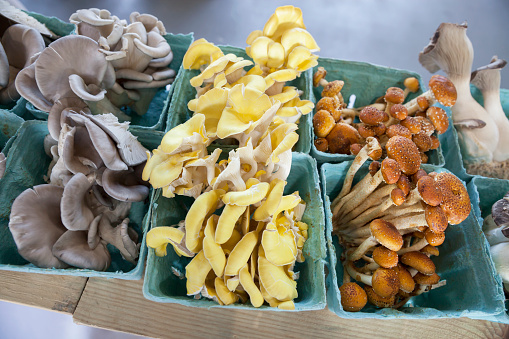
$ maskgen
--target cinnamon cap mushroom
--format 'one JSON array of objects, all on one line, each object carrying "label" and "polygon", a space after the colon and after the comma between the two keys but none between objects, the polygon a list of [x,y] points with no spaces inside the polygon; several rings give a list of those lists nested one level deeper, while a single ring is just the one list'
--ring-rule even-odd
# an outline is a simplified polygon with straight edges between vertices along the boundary
[{"label": "cinnamon cap mushroom", "polygon": [[365,292],[357,283],[353,282],[349,282],[342,285],[339,289],[341,296],[341,304],[344,310],[351,312],[357,312],[361,310],[365,306],[367,302],[367,296]]},{"label": "cinnamon cap mushroom", "polygon": [[417,146],[413,142],[407,138],[400,136],[395,136],[390,138],[386,145],[386,148],[388,157],[397,161],[403,173],[409,175],[414,174],[419,169],[421,164],[421,160]]},{"label": "cinnamon cap mushroom", "polygon": [[470,213],[471,209],[471,203],[466,188],[456,176],[450,173],[443,172],[437,174],[435,177],[435,182],[442,192],[443,200],[440,206],[446,214],[450,224],[455,225],[460,223],[466,219]]}]

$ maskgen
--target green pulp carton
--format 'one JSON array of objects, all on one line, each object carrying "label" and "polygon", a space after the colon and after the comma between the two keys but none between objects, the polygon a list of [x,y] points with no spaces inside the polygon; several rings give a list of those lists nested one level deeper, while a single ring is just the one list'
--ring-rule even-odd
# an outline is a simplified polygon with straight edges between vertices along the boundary
[{"label": "green pulp carton", "polygon": [[[306,209],[302,220],[309,225],[308,233],[309,237],[304,246],[303,253],[306,260],[302,263],[296,263],[295,272],[300,272],[300,277],[297,282],[298,298],[294,300],[296,311],[324,309],[325,303],[324,260],[326,256],[326,251],[324,235],[324,216],[317,169],[315,160],[305,154],[293,152],[292,157],[292,166],[284,193],[285,195],[298,191],[301,197],[306,203]],[[213,307],[223,307],[239,309],[254,309],[249,302],[245,304],[234,304],[227,306],[222,306],[211,300],[204,298],[196,300],[186,295],[186,280],[178,278],[171,270],[176,270],[185,274],[185,267],[191,259],[177,256],[172,246],[168,244],[167,255],[163,257],[156,256],[154,250],[150,248],[147,260],[147,264],[143,289],[144,296],[149,300],[166,303],[177,303],[182,305],[208,308]],[[157,190],[155,195],[151,227],[174,225],[185,218],[188,208],[194,203],[192,198],[179,196],[169,199],[161,196],[161,190]],[[265,310],[281,310],[264,305],[258,309]]]},{"label": "green pulp carton", "polygon": [[0,109],[0,150],[6,156],[11,143],[9,141],[16,133],[24,121],[24,120],[17,115],[5,110]]},{"label": "green pulp carton", "polygon": [[[45,137],[48,133],[46,122],[31,120],[22,124],[10,149],[7,161],[5,174],[0,183],[0,238],[2,245],[0,249],[0,270],[4,270],[50,274],[127,279],[141,279],[147,250],[144,244],[144,236],[149,226],[151,210],[151,205],[148,198],[143,202],[133,203],[129,215],[131,227],[137,232],[142,243],[138,263],[134,265],[122,259],[119,251],[109,245],[108,248],[112,257],[112,262],[109,269],[104,272],[82,269],[71,268],[65,269],[49,269],[39,268],[28,262],[20,256],[8,227],[10,213],[12,204],[16,197],[25,190],[34,186],[45,183],[44,178],[47,173],[51,159],[45,153],[43,143]],[[162,132],[145,132],[138,134],[138,139],[148,149],[155,148],[161,142]]]},{"label": "green pulp carton", "polygon": [[[479,223],[479,231],[482,235],[482,227],[484,219],[491,213],[491,209],[493,204],[504,197],[509,191],[509,180],[505,180],[494,178],[489,178],[475,175],[467,186],[469,195],[474,207],[473,211]],[[509,324],[509,302],[505,300],[505,310],[496,315],[483,317],[476,317],[476,319],[480,319]],[[501,295],[504,296],[502,281],[499,275],[496,275],[497,286]],[[491,258],[489,251],[487,255]]]},{"label": "green pulp carton", "polygon": [[[166,128],[167,131],[186,121],[192,117],[193,112],[188,109],[188,102],[196,97],[196,89],[190,84],[190,80],[194,77],[200,74],[200,70],[186,70],[182,68],[180,71],[181,75],[176,84],[174,98],[170,104],[167,127]],[[298,123],[298,129],[299,139],[297,143],[294,147],[294,151],[308,154],[310,150],[310,146],[312,142],[311,135],[311,130],[312,126],[311,119],[311,113],[301,117]],[[312,100],[312,74],[310,69],[301,74],[301,76],[290,82],[286,85],[296,87],[303,92],[300,98],[302,100]],[[247,60],[252,60],[246,53],[244,49],[230,46],[219,46],[224,54],[232,53]]]},{"label": "green pulp carton", "polygon": [[[472,212],[467,219],[458,225],[449,225],[444,244],[438,247],[441,255],[431,258],[436,266],[436,272],[441,278],[446,280],[446,285],[422,294],[411,299],[407,305],[398,310],[390,308],[378,309],[369,304],[360,312],[346,312],[341,305],[341,298],[339,290],[343,280],[343,266],[339,259],[343,251],[337,237],[332,234],[332,214],[330,206],[331,202],[341,190],[344,179],[352,161],[336,164],[324,164],[321,168],[321,178],[325,204],[326,226],[326,235],[329,254],[329,274],[326,280],[328,308],[342,318],[416,319],[446,318],[459,317],[475,317],[495,315],[504,311],[504,296],[500,289],[499,280],[488,252],[488,244],[480,232],[475,214]],[[368,173],[368,163],[365,163],[357,173],[354,180],[354,184]],[[431,165],[423,165],[422,168],[427,172],[448,172],[443,168]]]},{"label": "green pulp carton", "polygon": [[[319,67],[323,67],[327,70],[326,81],[343,80],[345,85],[341,91],[346,104],[353,93],[356,96],[355,107],[360,107],[371,104],[380,96],[384,96],[388,87],[395,87],[404,88],[404,80],[408,77],[414,77],[418,79],[420,84],[419,90],[415,93],[410,93],[405,101],[406,103],[424,92],[426,88],[419,74],[408,71],[375,65],[362,62],[349,61],[325,58],[318,58],[318,65],[313,70],[313,75]],[[319,164],[326,163],[337,163],[353,159],[354,155],[336,154],[319,151],[314,144],[315,136],[313,128],[311,128],[312,137],[311,144],[311,155],[317,160]],[[444,160],[440,146],[438,149],[427,152],[429,158],[427,163],[439,166],[444,166]],[[312,88],[315,105],[321,98],[322,86]]]},{"label": "green pulp carton", "polygon": [[[173,95],[175,85],[172,85],[159,89],[151,102],[148,110],[144,115],[140,116],[130,110],[130,108],[122,109],[131,116],[131,127],[138,129],[147,129],[160,131],[164,130],[171,99]],[[173,59],[169,66],[172,69],[177,73],[174,82],[177,83],[179,76],[180,67],[185,53],[193,40],[193,34],[174,34],[168,33],[163,36],[170,45],[173,53]],[[47,120],[49,114],[36,108],[28,101],[26,108],[30,113],[38,119]]]}]

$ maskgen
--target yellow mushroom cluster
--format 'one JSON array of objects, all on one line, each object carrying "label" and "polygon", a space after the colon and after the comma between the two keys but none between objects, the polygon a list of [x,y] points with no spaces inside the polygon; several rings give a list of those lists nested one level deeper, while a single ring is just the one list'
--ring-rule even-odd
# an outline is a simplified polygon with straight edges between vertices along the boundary
[{"label": "yellow mushroom cluster", "polygon": [[304,262],[302,250],[307,237],[307,225],[300,220],[306,206],[296,191],[289,195],[282,195],[287,182],[276,178],[269,183],[251,177],[245,183],[245,190],[228,191],[229,186],[234,184],[228,181],[221,181],[220,188],[213,189],[199,196],[192,205],[184,221],[177,227],[156,227],[147,234],[147,245],[155,250],[156,255],[165,255],[167,245],[171,243],[177,254],[193,258],[186,267],[187,295],[209,298],[222,305],[228,305],[238,301],[245,302],[249,300],[254,307],[259,307],[266,301],[270,306],[288,309],[294,309],[293,299],[297,297],[297,274],[292,271],[296,262]]}]

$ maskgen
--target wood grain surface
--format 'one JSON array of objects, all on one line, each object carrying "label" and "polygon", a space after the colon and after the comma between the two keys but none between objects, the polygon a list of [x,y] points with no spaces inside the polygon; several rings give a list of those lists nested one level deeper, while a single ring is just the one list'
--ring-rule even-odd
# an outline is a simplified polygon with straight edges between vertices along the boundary
[{"label": "wood grain surface", "polygon": [[245,311],[213,308],[209,310],[170,304],[157,303],[144,299],[142,292],[143,281],[127,281],[112,279],[90,278],[74,314],[74,321],[77,323],[158,338],[335,338],[339,337],[360,338],[485,338],[502,338],[507,337],[509,326],[485,321],[467,319],[413,320],[376,320],[372,319],[354,320],[340,318],[328,310],[293,313],[289,312]]},{"label": "wood grain surface", "polygon": [[47,309],[63,313],[72,314],[77,305],[88,278],[72,276],[64,276],[5,271],[0,271],[0,300],[22,304],[35,307]]}]

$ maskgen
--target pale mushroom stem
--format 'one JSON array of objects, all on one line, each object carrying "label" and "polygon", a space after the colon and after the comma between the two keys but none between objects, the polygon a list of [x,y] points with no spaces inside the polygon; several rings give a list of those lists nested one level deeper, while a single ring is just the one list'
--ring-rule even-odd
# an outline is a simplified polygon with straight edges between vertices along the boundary
[{"label": "pale mushroom stem", "polygon": [[350,259],[346,262],[345,266],[346,270],[350,276],[354,279],[363,283],[364,284],[371,286],[372,284],[372,276],[364,274],[356,270],[354,264],[354,260]]},{"label": "pale mushroom stem", "polygon": [[139,251],[138,247],[130,237],[128,231],[128,227],[129,219],[125,218],[120,224],[115,227],[112,227],[109,221],[105,216],[100,220],[99,227],[99,235],[103,240],[117,248],[125,259],[130,262],[136,264],[138,259]]},{"label": "pale mushroom stem", "polygon": [[[387,218],[383,219],[392,223],[399,231],[407,229],[422,226],[428,226],[425,218],[424,213],[421,213],[416,215],[406,215],[391,219],[392,218]],[[357,222],[362,222],[361,225],[366,225],[359,228],[357,227],[353,228],[353,231],[346,233],[345,234],[352,238],[364,237],[370,235],[370,230],[369,223],[374,218],[362,218]]]},{"label": "pale mushroom stem", "polygon": [[372,237],[369,237],[361,243],[361,245],[354,250],[349,256],[348,254],[348,260],[350,260],[353,262],[362,258],[363,255],[371,248],[377,245],[379,243],[378,242],[375,237],[371,236]]},{"label": "pale mushroom stem", "polygon": [[[395,185],[387,185],[376,190],[359,206],[354,209],[344,216],[341,220],[341,224],[352,224],[352,220],[356,219],[363,216],[370,215],[370,214],[374,215],[373,219],[385,211],[393,205],[392,200],[390,196],[391,191],[397,186]],[[389,195],[389,198],[383,199]],[[381,200],[383,203],[379,204]]]},{"label": "pale mushroom stem", "polygon": [[429,244],[426,239],[425,237],[421,239],[414,244],[408,247],[404,248],[397,252],[398,255],[401,255],[410,252],[415,251],[419,251]]}]

